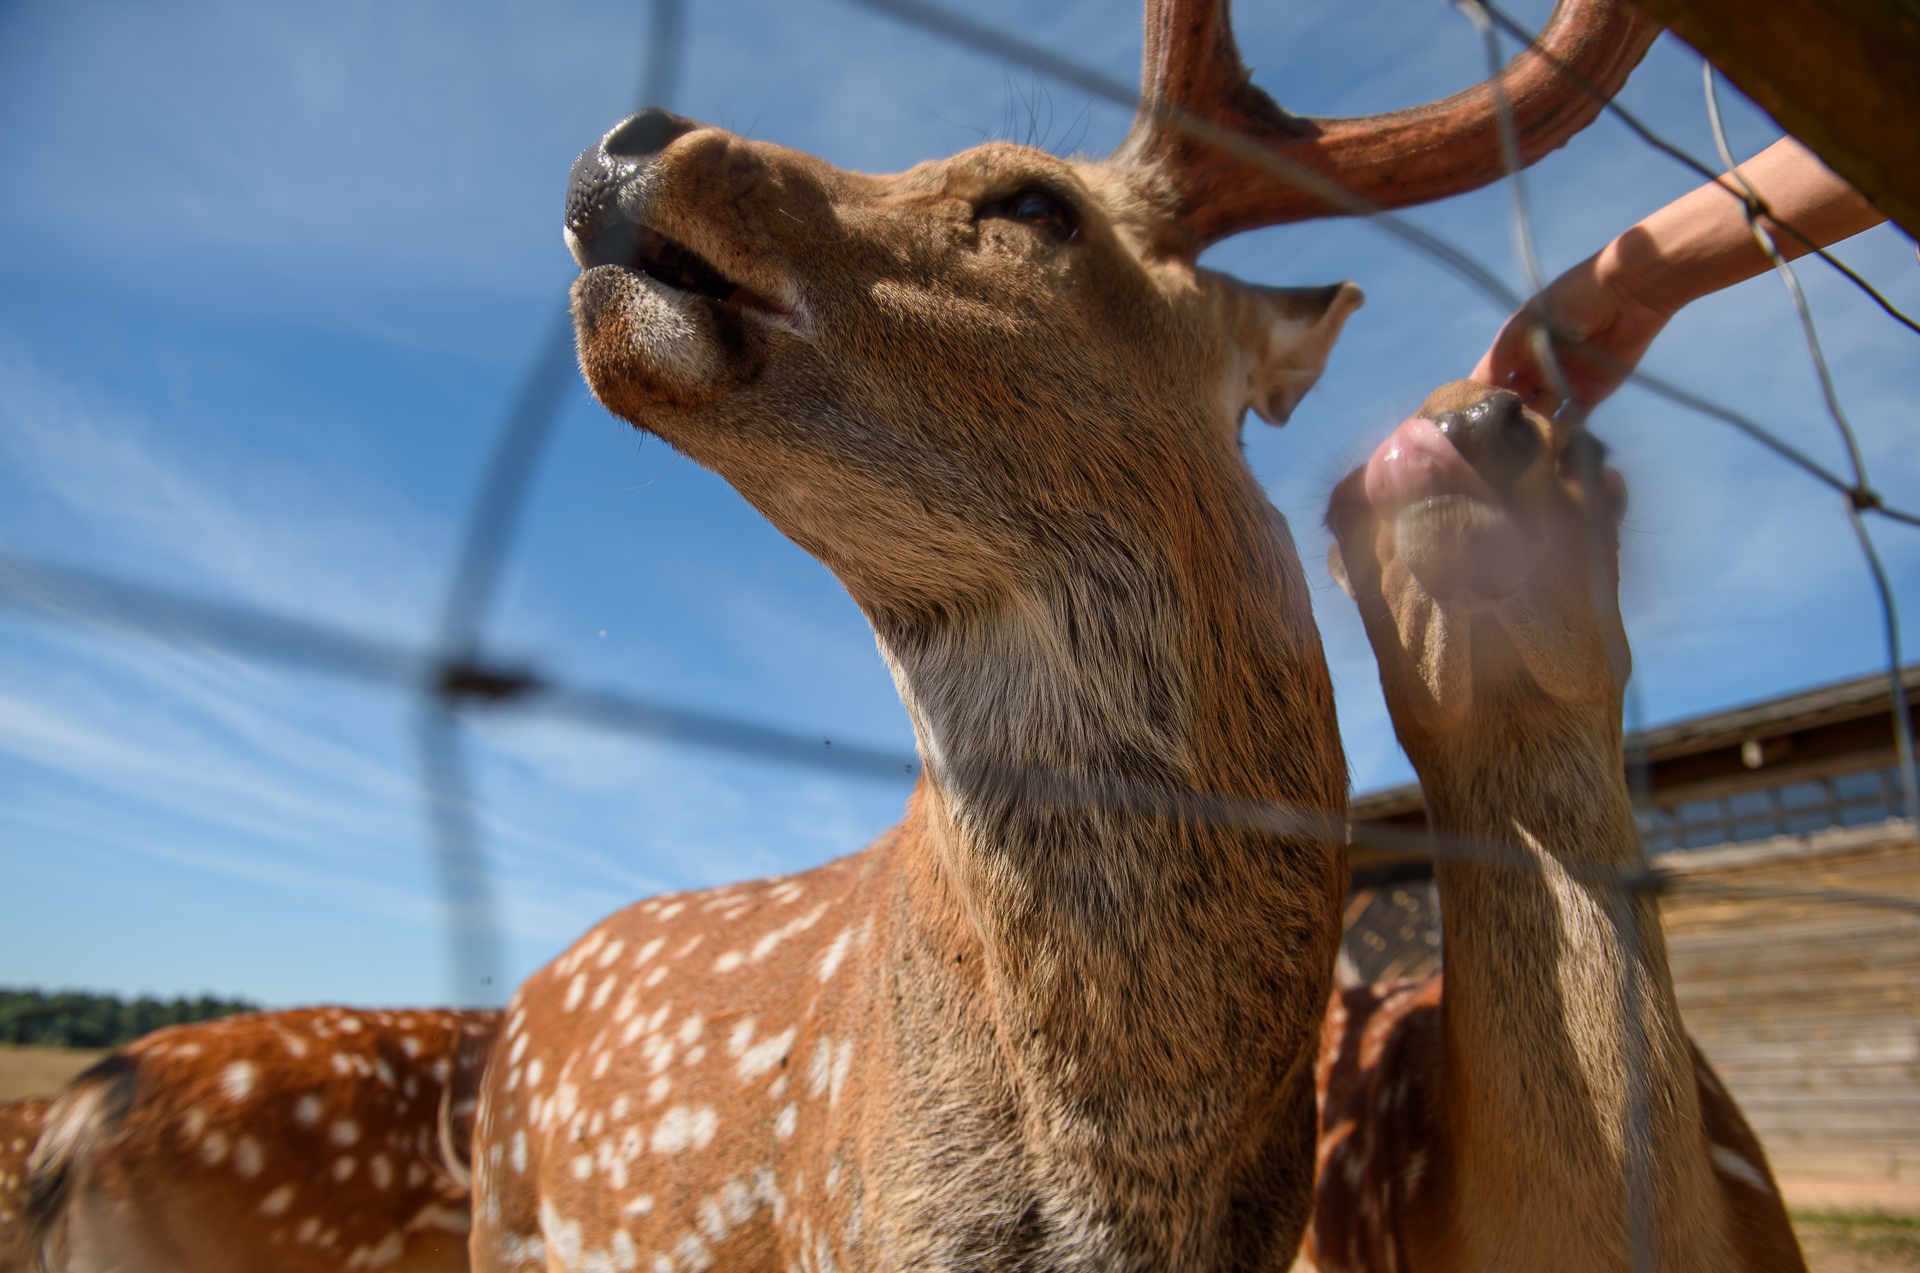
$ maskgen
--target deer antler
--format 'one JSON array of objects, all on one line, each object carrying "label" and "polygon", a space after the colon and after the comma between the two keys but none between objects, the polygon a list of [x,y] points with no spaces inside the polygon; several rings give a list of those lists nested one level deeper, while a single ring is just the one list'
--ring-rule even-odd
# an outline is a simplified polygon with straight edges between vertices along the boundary
[{"label": "deer antler", "polygon": [[[1229,0],[1147,0],[1142,99],[1178,110],[1255,142],[1384,209],[1412,205],[1479,188],[1504,174],[1492,80],[1427,105],[1364,117],[1325,119],[1290,115],[1251,82],[1232,35]],[[1500,77],[1513,109],[1523,163],[1531,164],[1590,123],[1603,107],[1582,79],[1609,96],[1621,86],[1660,32],[1660,25],[1623,0],[1559,0],[1535,50],[1522,51]],[[1193,236],[1195,251],[1240,231],[1344,212],[1302,186],[1193,136],[1163,114],[1144,107],[1113,160],[1127,166],[1155,167],[1171,183],[1177,217]]]}]

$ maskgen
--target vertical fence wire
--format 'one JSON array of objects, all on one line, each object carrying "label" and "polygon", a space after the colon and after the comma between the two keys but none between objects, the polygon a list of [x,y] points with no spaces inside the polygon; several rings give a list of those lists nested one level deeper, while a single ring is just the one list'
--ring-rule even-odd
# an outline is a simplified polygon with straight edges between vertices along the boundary
[{"label": "vertical fence wire", "polygon": [[[503,1000],[499,917],[458,714],[464,702],[474,698],[497,700],[521,693],[529,686],[484,675],[483,640],[488,618],[537,467],[573,383],[573,325],[569,306],[563,299],[541,341],[494,446],[469,518],[442,608],[435,642],[440,663],[431,691],[418,706],[413,734],[438,883],[449,930],[451,988],[455,1004],[493,1004]],[[684,23],[682,0],[652,0],[646,58],[637,105],[668,104],[676,87]]]},{"label": "vertical fence wire", "polygon": [[1903,670],[1897,600],[1872,537],[1859,512],[1878,501],[1871,488],[1856,431],[1842,407],[1831,369],[1822,348],[1813,316],[1795,272],[1762,220],[1768,211],[1735,162],[1722,119],[1713,64],[1703,59],[1702,75],[1705,104],[1716,148],[1727,175],[1721,180],[1740,195],[1750,231],[1776,270],[1791,300],[1827,407],[1849,459],[1855,480],[1847,495],[1845,510],[1869,568],[1881,608],[1887,648],[1892,718],[1906,814],[1920,828],[1920,776],[1916,775],[1914,741]]}]

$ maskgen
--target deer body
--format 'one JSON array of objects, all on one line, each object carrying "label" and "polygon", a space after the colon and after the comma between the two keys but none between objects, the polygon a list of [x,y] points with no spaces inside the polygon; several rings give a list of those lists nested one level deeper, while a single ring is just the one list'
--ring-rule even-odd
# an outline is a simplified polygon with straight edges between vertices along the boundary
[{"label": "deer body", "polygon": [[[1654,1253],[1660,1267],[1695,1270],[1804,1268],[1761,1148],[1683,1029],[1653,899],[1636,895],[1639,949],[1623,947],[1613,922],[1613,877],[1641,860],[1621,754],[1620,703],[1628,659],[1618,614],[1615,530],[1624,495],[1585,434],[1523,411],[1514,395],[1464,384],[1444,388],[1334,496],[1335,565],[1360,603],[1397,731],[1420,775],[1434,828],[1476,843],[1514,846],[1511,864],[1444,858],[1437,864],[1446,964],[1443,982],[1354,990],[1335,999],[1322,1056],[1323,1138],[1313,1253],[1322,1270],[1619,1270],[1628,1267],[1626,1188],[1631,1070],[1639,1065],[1647,1083]],[[1644,1060],[1623,1021],[1623,979],[1634,978]]]},{"label": "deer body", "polygon": [[28,1273],[34,1266],[34,1251],[26,1205],[29,1192],[29,1158],[41,1132],[52,1098],[34,1097],[0,1104],[0,1273]]},{"label": "deer body", "polygon": [[497,1012],[434,1010],[389,1011],[324,1008],[261,1013],[163,1029],[118,1050],[74,1080],[51,1108],[31,1160],[25,1243],[63,1273],[230,1273],[394,1270],[398,1273],[465,1273],[469,1185],[457,1159],[469,1137],[478,1076],[501,1018]]},{"label": "deer body", "polygon": [[[1337,817],[1347,781],[1304,577],[1282,518],[1266,503],[1237,446],[1246,410],[1281,423],[1316,378],[1359,290],[1254,288],[1195,266],[1200,248],[1235,231],[1330,211],[1259,165],[1194,142],[1157,113],[1164,107],[1238,130],[1391,206],[1475,187],[1499,173],[1494,94],[1483,86],[1440,105],[1354,122],[1289,117],[1247,82],[1220,2],[1149,4],[1142,116],[1111,160],[1069,160],[997,143],[891,176],[866,176],[652,109],[623,121],[575,163],[566,217],[581,365],[601,403],[711,469],[837,575],[870,620],[914,725],[925,770],[899,827],[857,856],[789,879],[644,903],[610,919],[516,994],[477,1118],[475,1263],[482,1269],[1257,1269],[1292,1260],[1312,1192],[1312,1063],[1346,883],[1342,846],[1087,797],[1086,792],[1167,791],[1265,799]],[[1652,38],[1651,26],[1602,0],[1566,4],[1548,43],[1590,76],[1617,83]],[[1528,58],[1508,78],[1534,156],[1593,117],[1543,59]]]}]

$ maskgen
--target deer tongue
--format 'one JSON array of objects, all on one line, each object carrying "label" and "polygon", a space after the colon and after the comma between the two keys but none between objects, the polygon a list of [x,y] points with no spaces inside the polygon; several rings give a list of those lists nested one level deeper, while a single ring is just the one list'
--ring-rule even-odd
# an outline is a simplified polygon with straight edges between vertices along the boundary
[{"label": "deer tongue", "polygon": [[1429,594],[1439,600],[1494,601],[1511,594],[1526,577],[1526,556],[1518,528],[1487,481],[1461,454],[1433,420],[1416,416],[1402,423],[1368,460],[1364,490],[1377,515],[1393,526],[1396,552]]},{"label": "deer tongue", "polygon": [[1402,423],[1375,451],[1366,465],[1365,488],[1368,500],[1379,515],[1390,518],[1400,510],[1420,502],[1448,495],[1460,495],[1494,504],[1494,491],[1431,419],[1415,416]]}]

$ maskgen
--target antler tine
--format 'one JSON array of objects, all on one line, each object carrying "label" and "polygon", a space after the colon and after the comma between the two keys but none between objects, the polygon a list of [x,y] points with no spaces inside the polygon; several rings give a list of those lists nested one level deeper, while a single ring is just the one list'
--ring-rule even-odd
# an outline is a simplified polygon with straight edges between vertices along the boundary
[{"label": "antler tine", "polygon": [[[1193,252],[1245,229],[1346,213],[1295,182],[1196,137],[1152,103],[1247,138],[1381,208],[1403,207],[1473,190],[1503,176],[1496,98],[1491,80],[1434,103],[1370,116],[1334,119],[1292,116],[1250,81],[1231,33],[1230,0],[1147,0],[1141,112],[1114,161],[1155,170],[1169,186],[1178,219],[1191,235]],[[1523,50],[1500,77],[1514,113],[1523,163],[1530,164],[1561,145],[1595,118],[1603,106],[1592,90],[1611,96],[1626,81],[1662,28],[1625,0],[1559,0],[1538,42],[1544,52]]]}]

